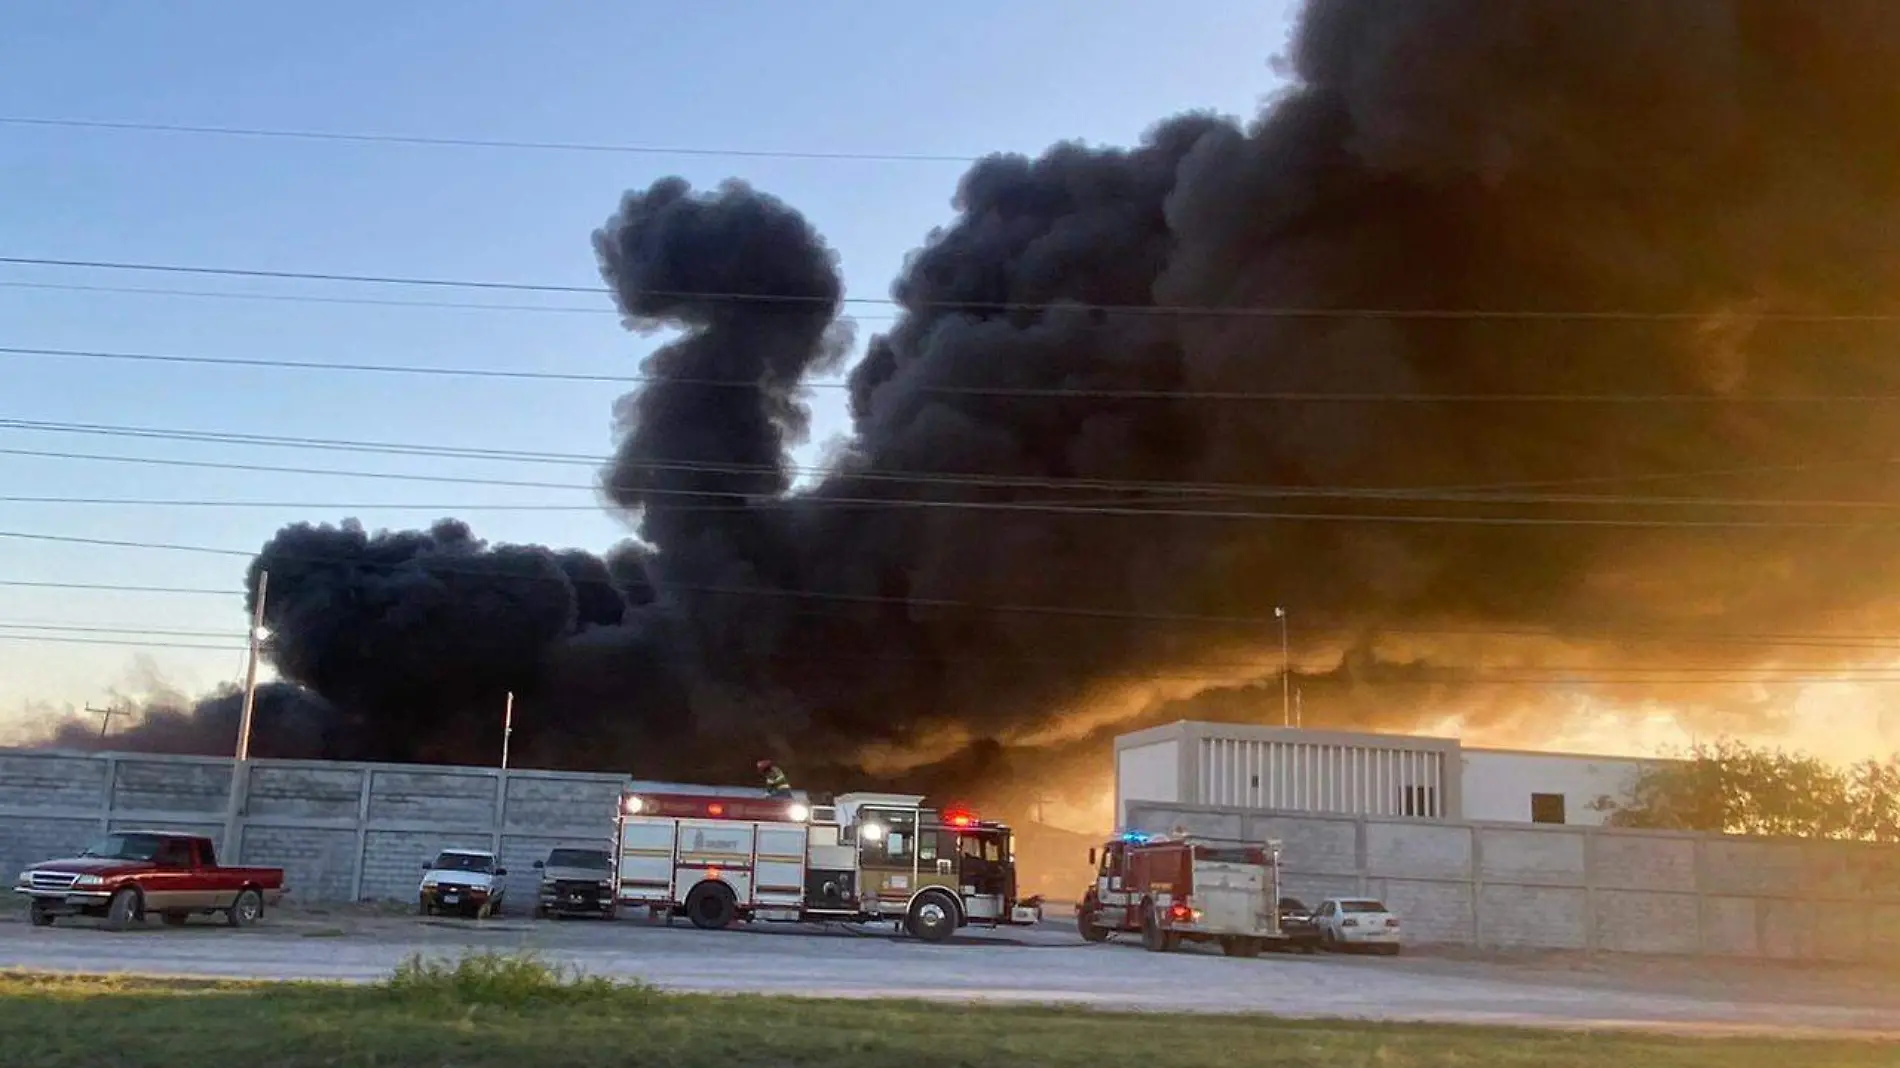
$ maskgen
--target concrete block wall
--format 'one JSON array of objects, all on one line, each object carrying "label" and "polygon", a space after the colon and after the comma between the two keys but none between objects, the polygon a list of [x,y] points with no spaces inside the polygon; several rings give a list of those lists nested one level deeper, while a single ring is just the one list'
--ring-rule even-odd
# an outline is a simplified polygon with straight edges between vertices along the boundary
[{"label": "concrete block wall", "polygon": [[[1162,833],[1178,828],[1215,836],[1281,841],[1284,891],[1312,903],[1329,896],[1362,895],[1382,898],[1400,915],[1410,937],[1423,942],[1511,949],[1561,949],[1676,953],[1795,960],[1874,961],[1900,955],[1900,846],[1768,839],[1570,826],[1468,823],[1266,812],[1154,802],[1129,802],[1129,828]],[[1842,905],[1854,914],[1854,924],[1838,923]]]},{"label": "concrete block wall", "polygon": [[[506,912],[531,909],[537,881],[531,864],[559,845],[596,846],[611,842],[615,807],[625,776],[514,770],[304,761],[252,761],[240,781],[243,798],[237,829],[236,863],[284,867],[294,902],[412,901],[424,864],[443,848],[493,849],[509,871]],[[77,852],[102,832],[135,828],[176,830],[224,839],[234,762],[218,758],[0,750],[0,875],[9,886],[24,865]]]}]

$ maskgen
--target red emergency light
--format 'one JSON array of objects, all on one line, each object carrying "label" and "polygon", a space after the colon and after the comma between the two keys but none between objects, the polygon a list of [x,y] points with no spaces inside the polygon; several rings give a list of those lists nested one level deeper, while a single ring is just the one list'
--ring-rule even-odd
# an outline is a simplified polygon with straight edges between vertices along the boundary
[{"label": "red emergency light", "polygon": [[946,813],[943,820],[952,827],[964,828],[974,826],[977,822],[976,815],[970,812],[960,810]]},{"label": "red emergency light", "polygon": [[725,812],[725,807],[722,803],[714,802],[707,805],[707,811],[709,815],[716,817],[723,816]]}]

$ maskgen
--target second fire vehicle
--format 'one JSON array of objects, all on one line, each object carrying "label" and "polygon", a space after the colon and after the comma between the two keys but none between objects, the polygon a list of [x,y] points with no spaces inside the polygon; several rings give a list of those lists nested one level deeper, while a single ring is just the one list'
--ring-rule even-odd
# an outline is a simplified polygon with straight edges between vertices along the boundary
[{"label": "second fire vehicle", "polygon": [[[1117,932],[1136,932],[1148,950],[1167,953],[1184,941],[1217,942],[1229,956],[1254,957],[1271,942],[1283,940],[1279,908],[1281,895],[1279,843],[1227,841],[1185,834],[1157,836],[1130,831],[1109,841],[1100,852],[1097,878],[1076,909],[1078,929],[1085,941],[1100,942]],[[1097,864],[1096,852],[1091,850],[1091,864]]]}]

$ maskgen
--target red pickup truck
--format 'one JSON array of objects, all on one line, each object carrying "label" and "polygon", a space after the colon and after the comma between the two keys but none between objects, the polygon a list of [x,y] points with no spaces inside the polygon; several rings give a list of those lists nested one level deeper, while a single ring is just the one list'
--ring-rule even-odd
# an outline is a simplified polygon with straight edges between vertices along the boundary
[{"label": "red pickup truck", "polygon": [[60,916],[102,917],[110,929],[121,930],[156,913],[167,925],[181,925],[193,914],[222,914],[230,926],[241,927],[257,922],[267,905],[275,905],[285,892],[282,868],[219,866],[213,841],[201,836],[155,831],[121,831],[104,835],[75,857],[42,862],[25,869],[16,880],[15,892],[27,898],[31,924],[48,927]]}]

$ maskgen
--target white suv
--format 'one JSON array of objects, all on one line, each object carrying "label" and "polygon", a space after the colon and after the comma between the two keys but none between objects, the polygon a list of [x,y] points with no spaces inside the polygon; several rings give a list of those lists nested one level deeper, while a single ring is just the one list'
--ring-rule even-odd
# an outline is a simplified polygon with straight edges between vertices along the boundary
[{"label": "white suv", "polygon": [[485,850],[447,849],[439,853],[432,862],[423,865],[424,872],[418,888],[419,910],[422,915],[431,916],[441,912],[485,919],[500,910],[504,898],[507,869],[498,867],[495,856]]},{"label": "white suv", "polygon": [[1398,955],[1401,951],[1400,921],[1380,900],[1366,898],[1332,898],[1324,901],[1314,912],[1314,922],[1318,926],[1322,945],[1334,951],[1365,949],[1390,955]]}]

